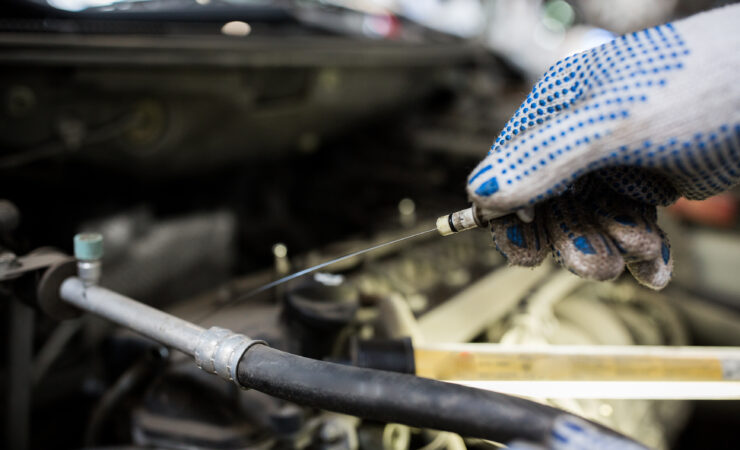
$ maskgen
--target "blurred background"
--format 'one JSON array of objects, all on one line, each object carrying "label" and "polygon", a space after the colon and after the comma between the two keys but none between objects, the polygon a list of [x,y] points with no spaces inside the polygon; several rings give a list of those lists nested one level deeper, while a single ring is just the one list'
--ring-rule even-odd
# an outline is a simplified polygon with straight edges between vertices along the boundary
[{"label": "blurred background", "polygon": [[[602,345],[740,345],[740,242],[737,190],[702,202],[681,201],[662,213],[661,224],[671,237],[676,263],[674,282],[660,294],[640,287],[627,276],[613,283],[591,284],[549,265],[525,273],[509,269],[484,231],[444,239],[430,235],[330,266],[325,274],[301,279],[235,305],[228,301],[279,276],[381,242],[431,228],[434,217],[466,207],[465,179],[541,74],[558,58],[605,43],[617,36],[728,3],[703,0],[549,0],[135,0],[5,0],[0,9],[0,265],[45,247],[70,252],[74,233],[95,230],[105,235],[104,286],[194,321],[216,308],[218,312],[203,320],[268,340],[272,346],[310,357],[357,364],[365,341],[409,338],[426,342],[485,342]],[[59,323],[13,300],[16,291],[0,287],[2,318],[2,436],[7,449],[88,448],[205,448],[430,449],[495,448],[494,444],[434,431],[372,422],[298,407],[252,391],[238,393],[152,342],[90,316]],[[657,448],[734,448],[740,419],[738,401],[551,399],[541,400],[602,422]],[[482,319],[454,315],[456,302],[475,305]],[[438,318],[441,305],[447,308],[443,327]]]}]

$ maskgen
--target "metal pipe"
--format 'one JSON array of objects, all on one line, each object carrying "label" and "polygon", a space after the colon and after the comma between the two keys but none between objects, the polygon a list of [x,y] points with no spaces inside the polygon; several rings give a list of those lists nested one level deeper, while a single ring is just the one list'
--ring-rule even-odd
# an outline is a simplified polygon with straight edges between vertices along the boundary
[{"label": "metal pipe", "polygon": [[65,301],[83,310],[93,313],[159,342],[194,357],[196,364],[207,372],[216,374],[239,385],[236,372],[240,358],[252,345],[264,343],[219,327],[204,328],[161,311],[109,290],[95,285],[88,285],[79,277],[70,277],[61,284],[60,297]]},{"label": "metal pipe", "polygon": [[185,353],[194,357],[197,343],[205,329],[196,325],[99,286],[86,286],[80,278],[72,277],[63,282],[60,289],[60,296],[66,301],[83,310],[93,313]]}]

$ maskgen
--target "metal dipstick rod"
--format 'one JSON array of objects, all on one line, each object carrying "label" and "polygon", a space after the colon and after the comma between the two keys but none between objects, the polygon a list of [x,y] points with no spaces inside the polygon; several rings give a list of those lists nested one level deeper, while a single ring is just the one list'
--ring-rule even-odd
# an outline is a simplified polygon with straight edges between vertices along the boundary
[{"label": "metal dipstick rod", "polygon": [[[173,348],[193,357],[197,365],[208,372],[237,383],[237,365],[244,354],[252,345],[266,343],[220,327],[213,327],[206,329],[112,291],[96,285],[93,279],[83,279],[79,277],[71,277],[62,282],[59,293],[62,300],[78,308],[95,314]],[[87,235],[75,239],[75,256],[87,266],[97,261],[102,257],[102,237],[94,235]],[[80,275],[87,273],[80,268]]]},{"label": "metal dipstick rod", "polygon": [[[236,372],[239,360],[252,345],[265,343],[220,327],[206,329],[146,305],[97,285],[100,277],[103,248],[102,235],[95,233],[77,234],[74,239],[75,256],[78,262],[78,277],[70,277],[61,284],[59,295],[62,300],[80,309],[100,316],[194,357],[197,364],[205,370],[236,382]],[[481,214],[475,206],[438,218],[436,228],[442,236],[478,227],[483,227],[490,220],[507,214]],[[385,243],[312,267],[280,279],[247,294],[248,296],[338,261],[381,247],[433,231],[430,230]],[[532,213],[523,210],[516,213],[525,221]]]}]

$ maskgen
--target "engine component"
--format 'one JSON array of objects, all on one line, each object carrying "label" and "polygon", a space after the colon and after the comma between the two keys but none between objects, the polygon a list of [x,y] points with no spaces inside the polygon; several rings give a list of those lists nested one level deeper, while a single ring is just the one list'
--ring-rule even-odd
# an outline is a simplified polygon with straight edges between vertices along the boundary
[{"label": "engine component", "polygon": [[284,297],[284,310],[283,315],[296,343],[296,353],[309,357],[319,359],[336,356],[334,348],[340,335],[353,320],[360,305],[358,291],[348,284],[330,285],[315,281],[308,281],[287,292]]},{"label": "engine component", "polygon": [[[553,408],[516,398],[403,374],[351,367],[300,357],[267,347],[264,343],[217,327],[208,330],[95,285],[87,285],[78,278],[73,277],[64,281],[60,288],[61,297],[78,307],[114,321],[192,356],[203,369],[244,386],[298,403],[388,422],[399,422],[414,426],[454,431],[464,435],[489,439],[508,440],[518,437],[539,442],[547,437],[555,420],[565,413]],[[444,411],[434,407],[444,401]],[[603,428],[605,434],[614,434],[610,430]]]},{"label": "engine component", "polygon": [[103,256],[103,236],[98,233],[81,233],[74,236],[74,252],[77,263],[78,273],[81,280],[88,285],[94,285],[98,283],[100,279],[102,270],[101,263],[101,259]]}]

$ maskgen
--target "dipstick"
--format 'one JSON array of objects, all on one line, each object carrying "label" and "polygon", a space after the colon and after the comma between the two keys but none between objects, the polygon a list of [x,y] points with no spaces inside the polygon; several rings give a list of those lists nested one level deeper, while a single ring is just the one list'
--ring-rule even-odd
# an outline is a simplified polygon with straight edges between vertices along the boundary
[{"label": "dipstick", "polygon": [[[474,206],[439,217],[436,221],[436,229],[442,236],[446,236],[479,227],[483,228],[487,227],[490,220],[505,216],[515,212],[492,212],[488,211],[484,212],[480,210],[474,204]],[[522,222],[529,223],[534,219],[534,207],[518,209],[515,213]]]}]

